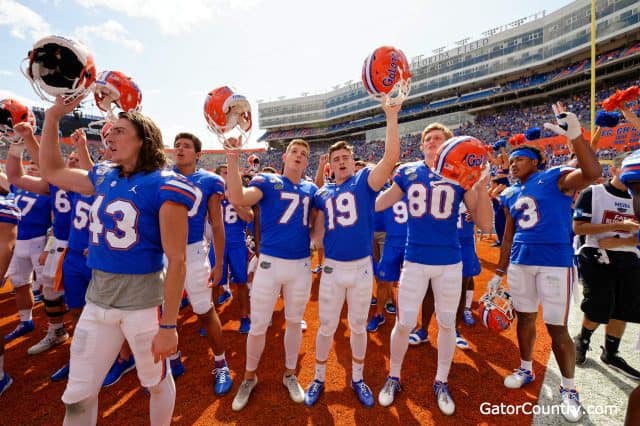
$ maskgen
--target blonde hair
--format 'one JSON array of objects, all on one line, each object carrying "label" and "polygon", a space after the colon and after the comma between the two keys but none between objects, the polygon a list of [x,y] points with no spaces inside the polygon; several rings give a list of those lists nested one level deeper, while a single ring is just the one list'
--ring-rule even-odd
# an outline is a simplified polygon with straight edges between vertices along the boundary
[{"label": "blonde hair", "polygon": [[297,145],[305,147],[307,151],[307,155],[311,154],[310,153],[310,148],[309,143],[302,139],[293,139],[288,145],[285,152],[288,153],[290,150],[292,146]]},{"label": "blonde hair", "polygon": [[435,130],[439,130],[443,132],[447,140],[454,136],[453,135],[452,131],[447,127],[440,123],[436,122],[430,124],[424,129],[422,133],[421,141],[422,143],[425,139],[428,133]]}]

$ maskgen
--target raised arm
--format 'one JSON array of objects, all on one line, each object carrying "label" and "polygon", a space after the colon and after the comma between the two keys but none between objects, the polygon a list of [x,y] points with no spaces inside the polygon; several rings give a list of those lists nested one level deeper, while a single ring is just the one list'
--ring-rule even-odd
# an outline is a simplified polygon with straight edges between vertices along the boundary
[{"label": "raised arm", "polygon": [[242,184],[242,180],[239,165],[239,151],[226,151],[228,167],[227,179],[226,180],[227,185],[229,200],[232,204],[240,206],[252,206],[256,204],[261,200],[263,195],[261,190],[255,187],[245,188]]},{"label": "raised arm", "polygon": [[39,156],[40,170],[43,178],[47,181],[65,190],[89,195],[93,194],[95,190],[86,170],[76,169],[70,169],[65,166],[63,157],[61,152],[58,134],[59,126],[59,122],[66,113],[71,112],[74,108],[78,106],[82,98],[78,98],[66,106],[61,97],[57,97],[55,104],[46,111],[42,132]]},{"label": "raised arm", "polygon": [[88,148],[88,144],[86,134],[84,130],[80,128],[75,130],[72,134],[71,139],[78,157],[78,167],[85,170],[91,170],[94,164],[91,158]]},{"label": "raised arm", "polygon": [[37,177],[25,175],[22,163],[22,156],[25,146],[21,143],[19,144],[13,144],[9,147],[6,163],[7,176],[9,183],[25,190],[40,194],[49,194],[49,185],[44,179]]},{"label": "raised arm", "polygon": [[558,181],[558,186],[561,191],[566,192],[577,191],[584,188],[601,176],[602,170],[597,158],[589,143],[583,138],[582,133],[581,126],[577,117],[574,113],[566,111],[563,104],[559,102],[552,107],[559,124],[544,123],[544,127],[554,132],[559,135],[565,135],[571,145],[578,161],[578,168],[562,176]]},{"label": "raised arm", "polygon": [[375,211],[377,212],[385,210],[390,207],[395,203],[403,198],[404,193],[400,187],[394,182],[392,186],[377,197],[375,205]]},{"label": "raised arm", "polygon": [[378,191],[385,185],[392,173],[396,163],[399,161],[400,149],[400,144],[398,126],[398,114],[402,105],[396,105],[390,106],[383,102],[382,107],[385,113],[387,126],[386,131],[385,147],[383,157],[376,165],[368,176],[368,183],[371,189]]},{"label": "raised arm", "polygon": [[325,182],[324,175],[324,169],[326,164],[327,164],[329,156],[328,154],[322,154],[319,158],[319,162],[318,167],[316,172],[315,181],[316,186],[319,188],[323,186]]}]

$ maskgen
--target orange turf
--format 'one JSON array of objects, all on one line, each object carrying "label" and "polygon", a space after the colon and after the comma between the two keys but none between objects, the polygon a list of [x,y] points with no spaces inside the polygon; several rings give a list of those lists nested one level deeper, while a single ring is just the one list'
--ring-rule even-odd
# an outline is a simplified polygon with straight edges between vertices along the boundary
[{"label": "orange turf", "polygon": [[[177,425],[242,424],[389,424],[502,424],[511,426],[531,423],[530,416],[495,416],[481,415],[479,406],[483,402],[517,404],[536,401],[550,353],[551,346],[542,321],[538,319],[538,339],[534,353],[534,369],[538,379],[523,390],[508,390],[502,385],[503,377],[520,364],[514,327],[500,335],[489,332],[478,322],[475,327],[463,326],[462,331],[473,349],[464,352],[457,349],[449,378],[450,389],[457,406],[456,412],[451,419],[441,415],[436,405],[432,390],[436,366],[436,350],[430,345],[409,348],[402,370],[402,391],[394,404],[387,409],[377,405],[370,409],[363,408],[349,387],[351,365],[346,308],[336,334],[336,343],[328,361],[326,391],[316,406],[309,408],[292,402],[281,382],[284,360],[283,344],[284,320],[282,302],[276,306],[263,358],[258,371],[259,382],[247,407],[240,413],[231,412],[231,403],[244,369],[245,337],[236,332],[239,325],[237,300],[218,310],[224,326],[226,353],[235,383],[231,394],[219,399],[212,394],[212,368],[213,356],[204,339],[199,336],[196,318],[188,307],[180,315],[180,347],[187,373],[176,381],[177,397],[173,421]],[[69,344],[64,344],[42,355],[28,356],[26,350],[44,335],[46,323],[41,303],[34,311],[37,330],[6,345],[5,368],[14,378],[14,384],[0,399],[0,425],[30,425],[61,424],[65,410],[60,400],[65,384],[49,382],[49,376],[67,360]],[[101,392],[99,423],[125,425],[148,424],[148,398],[140,387],[135,374],[129,374],[114,386]],[[387,315],[387,323],[370,336],[366,358],[365,379],[377,397],[388,371],[389,353],[389,337],[393,324],[392,318]],[[314,277],[313,292],[304,317],[310,326],[304,335],[299,361],[299,379],[304,388],[313,380],[315,336],[318,325],[317,277]],[[497,261],[498,249],[489,247],[490,241],[479,241],[478,246],[483,272],[476,280],[475,300],[483,293]],[[3,335],[11,331],[18,322],[14,299],[6,286],[0,292],[0,331]],[[434,320],[429,329],[431,343],[436,341],[437,327]]]}]

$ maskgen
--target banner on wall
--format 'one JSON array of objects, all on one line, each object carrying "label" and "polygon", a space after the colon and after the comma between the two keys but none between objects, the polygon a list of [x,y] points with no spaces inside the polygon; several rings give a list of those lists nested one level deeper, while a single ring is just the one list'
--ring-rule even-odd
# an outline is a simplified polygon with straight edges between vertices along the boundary
[{"label": "banner on wall", "polygon": [[[640,148],[640,131],[627,123],[611,128],[602,128],[601,135],[597,147],[600,149],[613,149],[617,151],[634,150]],[[554,151],[566,149],[567,145],[567,139],[563,136],[556,136],[552,137],[538,139],[539,146],[543,149],[549,145],[551,145]],[[583,128],[583,136],[586,140],[590,140],[590,132]]]}]

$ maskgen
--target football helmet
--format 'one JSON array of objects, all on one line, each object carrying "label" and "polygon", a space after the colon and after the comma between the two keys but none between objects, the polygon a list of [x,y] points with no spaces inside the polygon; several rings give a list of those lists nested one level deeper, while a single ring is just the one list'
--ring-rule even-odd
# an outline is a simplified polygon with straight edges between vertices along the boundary
[{"label": "football helmet", "polygon": [[96,78],[96,70],[93,58],[86,46],[74,40],[59,36],[52,35],[38,40],[23,62],[27,66],[21,70],[30,82],[36,94],[44,100],[54,103],[56,96],[62,96],[65,103],[69,103],[75,99],[83,96],[91,90]]},{"label": "football helmet", "polygon": [[[235,92],[227,86],[223,86],[210,91],[205,99],[204,108],[204,116],[209,129],[217,136],[225,149],[232,150],[240,149],[244,144],[248,143],[249,136],[252,126],[251,106],[246,97]],[[231,143],[230,139],[241,140],[241,145]]]},{"label": "football helmet", "polygon": [[409,94],[412,74],[405,54],[399,49],[389,46],[383,46],[376,49],[369,55],[365,58],[362,69],[362,81],[365,89],[373,98],[391,105],[396,105],[402,102]]},{"label": "football helmet", "polygon": [[640,181],[640,150],[637,150],[623,159],[621,166],[621,170],[619,178],[625,186],[629,187],[631,183]]},{"label": "football helmet", "polygon": [[479,299],[479,311],[482,322],[487,328],[493,331],[500,332],[508,329],[512,322],[514,317],[513,308],[510,294],[503,288],[501,287],[494,291],[488,291]]},{"label": "football helmet", "polygon": [[488,161],[488,151],[489,147],[476,138],[469,136],[459,136],[448,139],[445,143],[441,145],[436,154],[433,171],[445,179],[460,185],[463,189],[468,190],[483,177],[489,174]]},{"label": "football helmet", "polygon": [[114,110],[114,105],[126,112],[141,110],[142,94],[137,84],[129,77],[123,73],[118,71],[103,71],[97,77],[94,88],[94,94],[95,102],[99,109],[106,113],[110,117],[112,122],[115,117]]},{"label": "football helmet", "polygon": [[255,154],[251,154],[247,159],[248,167],[248,172],[251,173],[257,173],[260,167],[260,161],[259,157]]},{"label": "football helmet", "polygon": [[14,125],[24,122],[29,122],[35,133],[36,127],[36,119],[31,109],[14,99],[8,99],[0,100],[0,139],[4,142],[15,143],[19,143],[21,139],[20,135],[15,132]]}]

